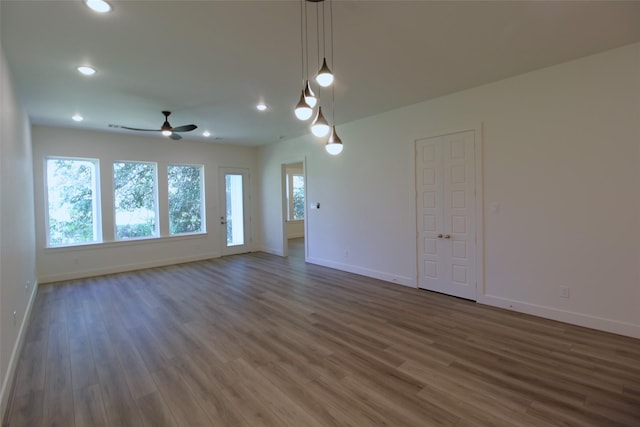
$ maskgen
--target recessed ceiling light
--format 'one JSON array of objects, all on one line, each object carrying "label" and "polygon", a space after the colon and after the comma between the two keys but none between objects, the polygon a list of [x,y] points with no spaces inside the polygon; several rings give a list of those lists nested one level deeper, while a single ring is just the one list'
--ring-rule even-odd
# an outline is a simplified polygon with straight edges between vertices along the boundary
[{"label": "recessed ceiling light", "polygon": [[209,137],[211,135],[209,131],[205,131],[201,134],[205,137]]},{"label": "recessed ceiling light", "polygon": [[77,71],[86,76],[90,76],[95,74],[96,72],[97,71],[93,68],[88,66],[78,66],[77,69]]},{"label": "recessed ceiling light", "polygon": [[262,103],[257,104],[256,107],[259,111],[263,111],[267,110],[267,105],[261,102]]},{"label": "recessed ceiling light", "polygon": [[72,119],[77,122],[79,122],[83,121],[83,117],[79,114],[76,114],[72,116]]},{"label": "recessed ceiling light", "polygon": [[95,12],[102,13],[111,12],[112,8],[110,4],[103,0],[85,0],[85,4],[91,9],[95,11]]}]

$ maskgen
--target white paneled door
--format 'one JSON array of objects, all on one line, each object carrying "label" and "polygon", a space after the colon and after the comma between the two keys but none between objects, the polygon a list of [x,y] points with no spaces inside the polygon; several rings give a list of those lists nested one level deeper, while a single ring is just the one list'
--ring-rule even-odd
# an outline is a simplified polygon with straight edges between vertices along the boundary
[{"label": "white paneled door", "polygon": [[472,300],[476,300],[475,237],[475,146],[474,130],[422,139],[416,141],[416,173],[418,241],[418,287]]}]

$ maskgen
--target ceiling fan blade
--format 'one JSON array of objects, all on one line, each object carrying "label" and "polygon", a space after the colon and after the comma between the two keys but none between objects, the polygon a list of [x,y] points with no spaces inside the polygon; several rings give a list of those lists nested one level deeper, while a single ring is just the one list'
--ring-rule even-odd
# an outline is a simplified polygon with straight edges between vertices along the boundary
[{"label": "ceiling fan blade", "polygon": [[161,130],[157,129],[147,129],[133,128],[124,126],[120,126],[120,128],[129,130],[138,131],[153,131],[157,132]]},{"label": "ceiling fan blade", "polygon": [[190,125],[185,125],[176,127],[172,129],[174,133],[175,132],[188,132],[197,129],[197,126],[193,124],[188,124]]},{"label": "ceiling fan blade", "polygon": [[174,140],[181,140],[182,138],[181,136],[175,133],[175,128],[174,131],[170,136],[171,139]]}]

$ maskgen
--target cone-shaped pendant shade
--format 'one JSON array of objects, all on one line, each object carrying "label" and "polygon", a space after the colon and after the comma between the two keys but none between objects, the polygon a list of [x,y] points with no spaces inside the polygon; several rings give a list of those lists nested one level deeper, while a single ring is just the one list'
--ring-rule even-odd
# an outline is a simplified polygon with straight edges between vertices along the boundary
[{"label": "cone-shaped pendant shade", "polygon": [[321,87],[326,87],[330,86],[333,82],[334,78],[333,74],[327,65],[326,58],[323,59],[323,64],[316,77],[316,81]]},{"label": "cone-shaped pendant shade", "polygon": [[308,80],[305,81],[304,95],[306,103],[312,108],[314,108],[315,107],[317,103],[317,99],[314,93],[311,89],[310,84]]},{"label": "cone-shaped pendant shade", "polygon": [[312,108],[308,105],[305,99],[304,95],[304,91],[302,91],[300,99],[296,106],[294,111],[296,116],[299,120],[304,121],[308,120],[312,116],[313,112]]},{"label": "cone-shaped pendant shade", "polygon": [[324,137],[328,135],[330,130],[330,126],[322,113],[321,107],[319,107],[318,113],[316,117],[311,126],[311,130],[313,134],[317,137]]},{"label": "cone-shaped pendant shade", "polygon": [[343,145],[341,140],[337,134],[335,130],[335,126],[332,126],[331,134],[325,146],[325,150],[332,155],[337,155],[341,153],[343,149]]}]

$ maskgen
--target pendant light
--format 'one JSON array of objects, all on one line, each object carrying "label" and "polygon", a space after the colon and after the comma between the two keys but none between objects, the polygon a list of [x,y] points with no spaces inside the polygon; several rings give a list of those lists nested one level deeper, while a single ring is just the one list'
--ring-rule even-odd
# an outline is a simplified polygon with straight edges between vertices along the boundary
[{"label": "pendant light", "polygon": [[[301,0],[301,5],[300,9],[301,19],[300,29],[301,33],[301,54],[303,89],[294,110],[295,116],[302,121],[307,120],[314,115],[313,111],[316,105],[319,106],[311,125],[311,131],[314,136],[320,138],[326,138],[325,149],[330,155],[336,155],[342,152],[343,144],[336,132],[335,125],[332,126],[324,116],[320,100],[320,89],[331,86],[331,107],[332,121],[335,121],[335,97],[333,85],[334,81],[334,75],[328,65],[327,57],[330,59],[329,63],[334,64],[333,59],[334,48],[333,43],[333,23],[332,0]],[[308,23],[307,2],[316,3],[316,29],[317,33],[316,42],[317,64],[322,64],[315,78],[310,81],[309,76],[309,46]],[[324,2],[329,1],[329,24],[330,32],[325,31],[326,24]],[[318,97],[313,93],[311,83],[317,84]],[[326,40],[330,36],[330,52],[327,51]],[[322,51],[319,43],[322,36]],[[322,8],[317,4],[322,2]],[[319,19],[322,12],[322,20]]]},{"label": "pendant light", "polygon": [[313,110],[306,100],[304,92],[302,90],[300,99],[294,111],[295,115],[299,120],[304,121],[308,120],[313,115]]},{"label": "pendant light", "polygon": [[[331,87],[332,108],[331,112],[333,125],[331,127],[331,132],[326,144],[325,145],[325,150],[331,155],[337,155],[341,153],[343,149],[343,144],[340,138],[337,134],[335,127],[335,86]],[[333,37],[331,40],[331,46],[332,64],[333,62],[333,54],[334,50],[333,43]],[[330,1],[330,16],[332,22],[332,4]],[[333,82],[333,75],[331,75],[331,79]],[[331,32],[333,33],[333,28],[331,28]]]},{"label": "pendant light", "polygon": [[314,135],[321,138],[326,136],[330,133],[330,128],[329,124],[322,113],[322,107],[320,106],[317,114],[311,126],[311,130]]},{"label": "pendant light", "polygon": [[304,97],[307,104],[312,108],[316,107],[317,102],[317,98],[311,88],[310,84],[308,80],[305,80],[305,82]]},{"label": "pendant light", "polygon": [[[308,70],[308,39],[306,36],[306,4],[305,0],[301,0],[300,13],[301,13],[300,28],[301,52],[301,71],[303,83],[303,87],[300,99],[296,105],[294,111],[295,115],[299,120],[304,121],[308,120],[313,115],[313,108],[317,103],[317,99],[310,86],[308,79],[305,78],[305,51],[306,53],[306,67]],[[305,50],[305,44],[307,44],[307,48]]]},{"label": "pendant light", "polygon": [[325,150],[332,155],[337,155],[341,153],[343,149],[343,145],[341,140],[337,134],[335,130],[335,125],[332,127],[330,136],[325,146]]},{"label": "pendant light", "polygon": [[[322,65],[315,78],[316,82],[322,87],[329,87],[333,82],[334,78],[333,74],[327,64],[326,55],[326,45],[325,22],[325,17],[324,0],[322,3],[322,32],[323,54],[323,60]],[[333,39],[333,34],[331,30],[330,38]],[[320,36],[320,31],[318,27],[318,39]],[[319,39],[318,41],[318,57],[319,55]],[[332,15],[330,20],[332,21]]]},{"label": "pendant light", "polygon": [[334,80],[333,74],[327,65],[326,58],[323,59],[323,64],[316,77],[316,81],[320,86],[325,87],[330,87]]}]

